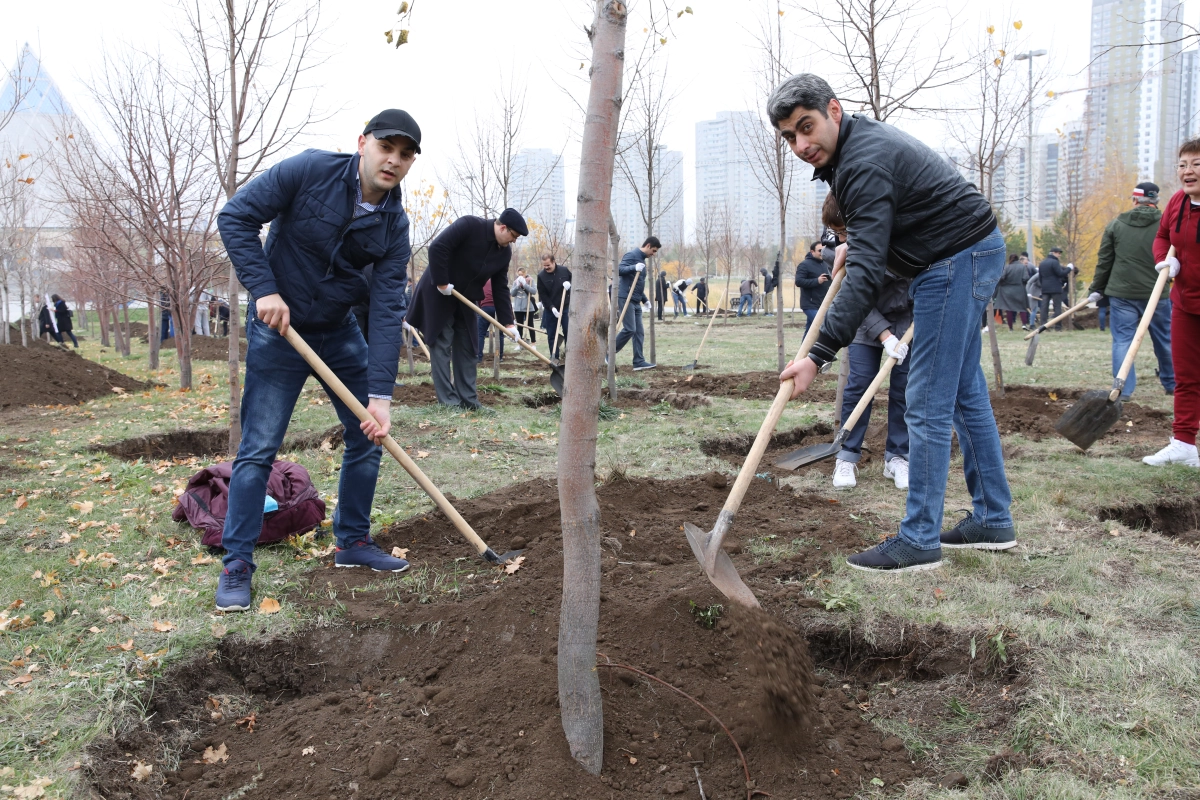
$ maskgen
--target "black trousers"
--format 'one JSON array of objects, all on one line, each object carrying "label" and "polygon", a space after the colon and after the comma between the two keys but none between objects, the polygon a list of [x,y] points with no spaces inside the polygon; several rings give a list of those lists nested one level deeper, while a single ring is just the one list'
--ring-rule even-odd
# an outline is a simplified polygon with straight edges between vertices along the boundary
[{"label": "black trousers", "polygon": [[514,316],[517,323],[529,326],[528,330],[524,328],[519,328],[520,334],[525,337],[532,343],[536,343],[536,334],[534,330],[534,322],[537,311],[533,310],[527,311],[514,311]]}]

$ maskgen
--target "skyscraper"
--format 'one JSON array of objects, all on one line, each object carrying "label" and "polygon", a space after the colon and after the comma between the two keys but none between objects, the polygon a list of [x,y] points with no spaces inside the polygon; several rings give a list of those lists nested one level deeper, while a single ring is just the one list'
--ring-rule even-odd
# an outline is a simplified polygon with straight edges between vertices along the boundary
[{"label": "skyscraper", "polygon": [[649,175],[644,150],[636,145],[623,147],[623,153],[617,157],[624,161],[614,172],[611,207],[613,218],[622,240],[622,248],[626,250],[641,244],[646,234],[645,214],[648,210],[654,216],[653,233],[668,248],[684,242],[683,157],[680,151],[668,150],[666,145],[658,145],[655,150],[654,169],[656,187],[652,199],[648,191]]},{"label": "skyscraper", "polygon": [[524,215],[527,220],[554,232],[556,237],[569,236],[571,232],[565,231],[565,190],[564,167],[560,156],[548,148],[522,148],[515,157],[509,192],[510,204]]}]

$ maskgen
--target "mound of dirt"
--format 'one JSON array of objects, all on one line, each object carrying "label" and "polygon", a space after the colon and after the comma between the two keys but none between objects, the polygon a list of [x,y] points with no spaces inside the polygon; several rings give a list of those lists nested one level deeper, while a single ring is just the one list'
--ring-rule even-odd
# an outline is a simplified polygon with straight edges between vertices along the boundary
[{"label": "mound of dirt", "polygon": [[[98,444],[87,447],[90,452],[103,452],[127,460],[148,459],[164,459],[193,457],[216,457],[223,460],[227,457],[229,432],[227,428],[211,428],[198,430],[183,429],[170,432],[133,437],[110,444]],[[339,423],[322,432],[311,434],[299,434],[287,437],[280,449],[280,453],[317,449],[330,451],[342,446],[344,429]]]},{"label": "mound of dirt", "polygon": [[[703,393],[712,396],[760,400],[773,400],[778,392],[780,385],[778,372],[758,371],[733,374],[685,373],[684,377],[677,377],[668,373],[650,380],[650,388]],[[833,402],[836,391],[836,373],[832,372],[818,376],[814,383],[804,395],[803,400],[813,402]]]},{"label": "mound of dirt", "polygon": [[[317,628],[287,639],[249,644],[229,637],[196,661],[157,681],[148,721],[94,747],[85,769],[93,790],[106,797],[220,800],[240,791],[292,798],[356,797],[365,800],[400,797],[607,798],[697,794],[694,769],[699,770],[707,797],[746,798],[748,790],[739,760],[720,728],[702,709],[658,684],[621,669],[599,670],[604,706],[605,752],[601,777],[588,776],[571,759],[558,714],[556,653],[562,561],[557,486],[533,480],[456,505],[496,550],[524,545],[527,560],[511,575],[468,556],[472,552],[438,511],[388,526],[376,537],[384,548],[405,547],[416,567],[405,580],[352,574],[326,564],[310,573],[306,601],[326,612],[341,608],[344,626]],[[779,798],[848,798],[876,779],[891,788],[926,773],[896,740],[864,720],[866,685],[844,674],[823,674],[818,685],[796,685],[793,660],[804,660],[801,615],[819,613],[799,582],[829,566],[830,558],[874,540],[877,533],[842,504],[818,494],[796,495],[762,479],[752,482],[728,547],[736,564],[771,616],[758,623],[730,611],[696,564],[678,526],[686,519],[710,527],[727,493],[710,475],[672,481],[612,479],[598,489],[604,548],[598,645],[601,661],[632,666],[680,688],[705,705],[728,727],[745,754],[754,787]],[[796,712],[785,737],[764,726],[760,708],[773,702]],[[149,781],[133,781],[129,765],[138,759],[157,766]],[[778,560],[758,562],[767,547],[789,547]],[[795,722],[811,709],[809,728]],[[182,752],[177,769],[165,758]]]},{"label": "mound of dirt", "polygon": [[[1007,387],[1003,399],[993,392],[991,400],[1000,435],[1019,434],[1038,442],[1047,436],[1056,436],[1054,425],[1062,415],[1086,390],[1077,388],[1055,389],[1021,385]],[[1167,412],[1143,406],[1135,401],[1122,403],[1122,417],[1105,435],[1102,440],[1108,443],[1123,441],[1135,442],[1164,441],[1171,436],[1171,415]]]},{"label": "mound of dirt", "polygon": [[1099,517],[1102,521],[1116,520],[1132,528],[1149,529],[1188,544],[1200,545],[1200,495],[1173,494],[1161,498],[1151,503],[1140,503],[1100,508]]},{"label": "mound of dirt", "polygon": [[[229,342],[227,337],[203,336],[193,334],[190,341],[191,347],[191,356],[193,360],[212,361],[228,361],[229,355]],[[176,349],[176,339],[172,337],[161,342],[160,349]],[[245,361],[247,342],[243,339],[240,343],[240,360]]]},{"label": "mound of dirt", "polygon": [[43,344],[35,346],[0,345],[0,374],[4,378],[0,383],[0,409],[11,406],[34,405],[79,404],[95,398],[112,395],[115,388],[130,391],[144,391],[150,385],[81,357],[74,350],[67,351]]}]

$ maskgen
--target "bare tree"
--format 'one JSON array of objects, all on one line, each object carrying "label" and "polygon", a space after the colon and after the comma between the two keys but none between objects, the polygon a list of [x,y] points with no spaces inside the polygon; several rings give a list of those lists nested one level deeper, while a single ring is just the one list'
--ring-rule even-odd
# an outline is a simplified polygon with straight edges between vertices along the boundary
[{"label": "bare tree", "polygon": [[944,103],[922,103],[923,95],[946,89],[962,79],[967,62],[955,51],[957,21],[954,15],[924,0],[828,0],[822,3],[803,6],[828,36],[821,36],[822,46],[832,46],[835,56],[846,68],[840,84],[834,86],[844,104],[868,111],[876,120],[885,121],[898,112],[929,113],[944,110]]},{"label": "bare tree", "polygon": [[[312,87],[302,85],[310,70],[322,63],[317,50],[320,31],[320,0],[180,0],[187,22],[185,41],[199,85],[193,98],[208,124],[209,157],[215,166],[218,183],[227,200],[270,161],[293,145],[307,127],[324,119],[314,108]],[[240,442],[240,285],[232,268],[227,279],[230,314],[228,367],[229,379],[229,453],[235,453]]]},{"label": "bare tree", "polygon": [[34,55],[29,45],[25,43],[14,67],[5,72],[5,82],[0,82],[0,133],[6,128],[18,112],[24,109],[27,99],[40,79],[40,64]]},{"label": "bare tree", "polygon": [[[731,297],[732,276],[741,253],[741,232],[737,214],[726,199],[717,216],[715,235],[715,252],[718,268],[726,277],[725,289],[722,304],[728,312],[728,302]],[[725,313],[725,324],[729,321],[730,315]],[[714,313],[721,308],[714,306]]]},{"label": "bare tree", "polygon": [[716,257],[719,227],[720,212],[718,207],[714,204],[708,203],[699,209],[694,224],[695,239],[699,253],[704,262],[704,276],[707,280],[712,275],[712,267]]},{"label": "bare tree", "polygon": [[583,137],[577,212],[575,265],[573,269],[571,329],[567,347],[568,366],[563,404],[558,460],[558,481],[563,541],[564,576],[558,639],[558,684],[561,719],[572,756],[591,774],[599,774],[603,763],[603,709],[596,664],[600,577],[600,511],[595,489],[595,471],[600,391],[599,374],[607,325],[606,256],[608,251],[611,191],[622,94],[622,76],[628,8],[619,0],[597,0],[594,22],[587,32],[592,45],[591,80]]}]

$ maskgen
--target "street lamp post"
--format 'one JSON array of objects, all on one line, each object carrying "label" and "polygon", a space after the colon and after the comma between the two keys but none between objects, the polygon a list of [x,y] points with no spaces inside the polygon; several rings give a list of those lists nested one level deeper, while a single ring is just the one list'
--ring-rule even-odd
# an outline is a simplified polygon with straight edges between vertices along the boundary
[{"label": "street lamp post", "polygon": [[1026,229],[1027,245],[1031,263],[1036,265],[1033,235],[1033,112],[1032,104],[1033,96],[1033,59],[1037,57],[1046,56],[1048,51],[1042,49],[1014,55],[1016,61],[1028,60],[1029,64],[1028,71],[1029,91],[1027,103],[1028,130],[1027,135],[1027,145],[1025,157],[1025,168],[1027,207],[1027,225]]}]

